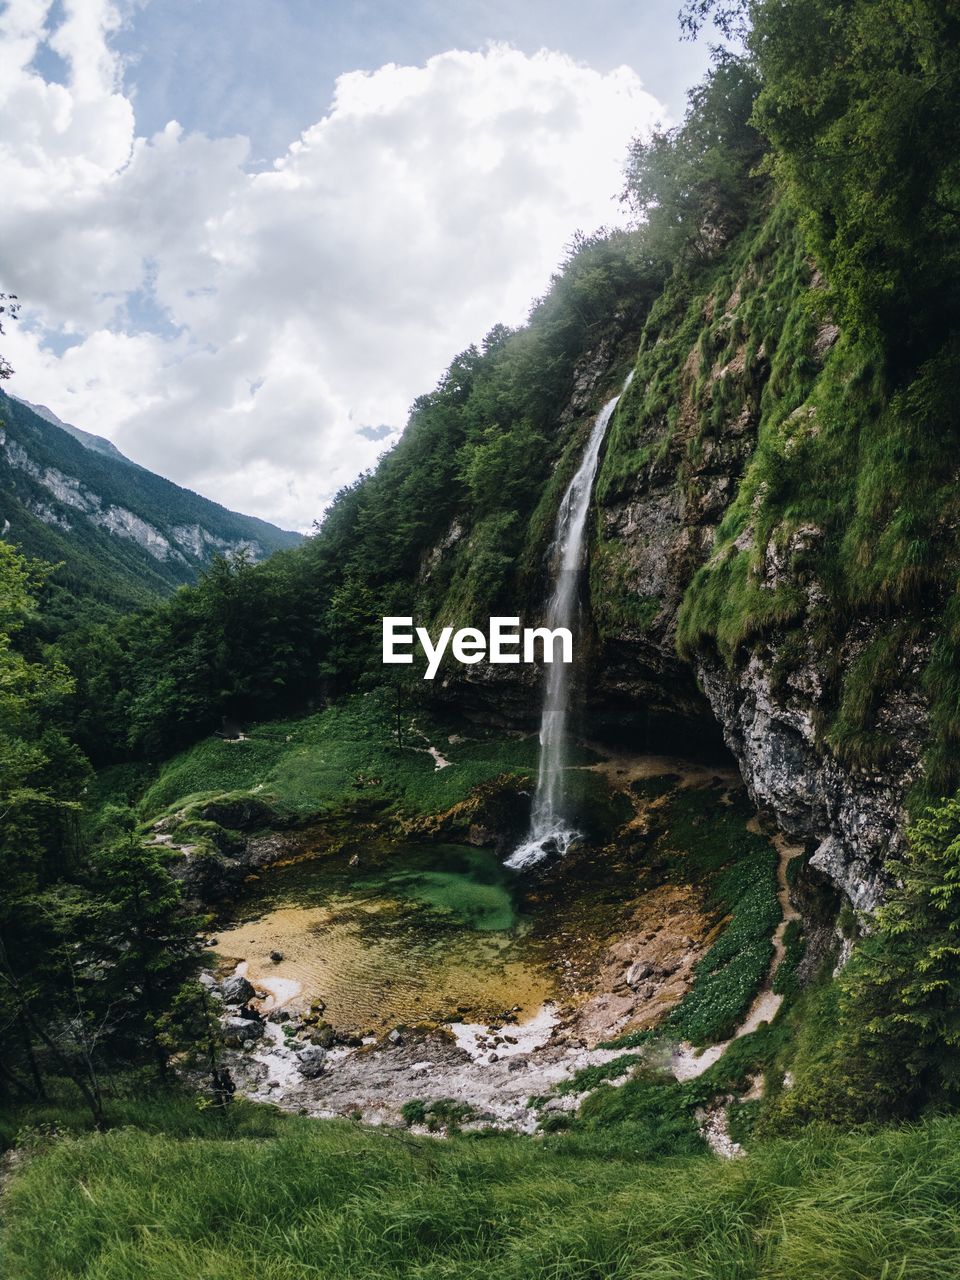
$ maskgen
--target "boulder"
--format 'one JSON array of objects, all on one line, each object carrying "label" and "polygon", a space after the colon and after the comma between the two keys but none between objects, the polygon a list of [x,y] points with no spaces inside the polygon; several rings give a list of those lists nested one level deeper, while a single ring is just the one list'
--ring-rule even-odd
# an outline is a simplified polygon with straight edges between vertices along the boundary
[{"label": "boulder", "polygon": [[224,799],[206,804],[198,814],[204,821],[216,823],[220,826],[240,831],[247,831],[268,826],[277,819],[274,810],[267,804],[251,797],[240,797],[236,799]]},{"label": "boulder", "polygon": [[326,1049],[331,1048],[335,1042],[336,1036],[334,1029],[330,1024],[325,1023],[321,1025],[310,1029],[304,1033],[305,1037],[314,1045]]},{"label": "boulder", "polygon": [[248,1042],[256,1041],[264,1036],[264,1025],[260,1022],[232,1016],[223,1020],[223,1038],[226,1046],[232,1048],[241,1048]]},{"label": "boulder", "polygon": [[255,996],[255,988],[244,976],[234,975],[223,982],[220,989],[225,1003],[229,1005],[244,1005]]},{"label": "boulder", "polygon": [[318,1077],[325,1071],[327,1054],[324,1048],[314,1045],[309,1045],[298,1051],[296,1055],[300,1073],[306,1078],[310,1079]]},{"label": "boulder", "polygon": [[627,985],[631,987],[635,987],[642,981],[650,976],[653,972],[652,967],[648,962],[642,961],[637,961],[628,967],[624,975],[624,980]]}]

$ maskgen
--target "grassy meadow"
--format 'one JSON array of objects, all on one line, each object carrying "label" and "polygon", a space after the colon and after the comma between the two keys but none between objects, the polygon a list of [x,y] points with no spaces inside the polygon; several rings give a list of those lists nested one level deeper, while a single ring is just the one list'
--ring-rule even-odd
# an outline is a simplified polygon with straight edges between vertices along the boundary
[{"label": "grassy meadow", "polygon": [[938,1280],[960,1274],[960,1119],[935,1119],[916,1127],[839,1134],[822,1128],[760,1146],[741,1159],[723,1162],[709,1155],[674,1156],[651,1163],[597,1132],[541,1138],[465,1135],[443,1141],[238,1107],[231,1121],[197,1113],[188,1102],[128,1114],[128,1123],[104,1134],[41,1139],[4,1196],[3,1268],[10,1280],[290,1280],[323,1275],[459,1280],[495,1276],[500,1280],[616,1278],[654,1280],[881,1280]]}]

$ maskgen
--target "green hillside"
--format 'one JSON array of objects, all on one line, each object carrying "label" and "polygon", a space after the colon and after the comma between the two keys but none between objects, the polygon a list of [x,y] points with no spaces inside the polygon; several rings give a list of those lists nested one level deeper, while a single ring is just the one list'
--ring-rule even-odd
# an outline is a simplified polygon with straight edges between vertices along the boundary
[{"label": "green hillside", "polygon": [[275,551],[297,545],[302,537],[255,518],[235,513],[142,468],[115,452],[93,449],[13,397],[0,393],[0,527],[3,537],[29,555],[60,566],[51,581],[59,612],[69,613],[75,598],[89,605],[128,609],[145,605],[196,579],[198,570],[209,564],[213,556],[248,547],[253,560],[263,560]]},{"label": "green hillside", "polygon": [[[5,396],[0,407],[0,866],[0,1136],[9,1184],[0,1201],[0,1259],[13,1280],[301,1280],[322,1273],[366,1278],[588,1280],[935,1280],[960,1274],[960,704],[960,9],[936,0],[689,0],[685,25],[748,23],[740,53],[718,51],[681,124],[635,141],[623,175],[632,228],[577,238],[524,326],[494,328],[415,403],[400,443],[339,497],[309,540],[233,514],[77,440]],[[436,681],[381,663],[381,617],[479,628],[496,612],[536,623],[558,574],[548,555],[557,516],[600,407],[622,389],[589,497],[567,750],[556,770],[578,825],[534,864],[514,860],[533,812],[543,671],[445,662]],[[506,903],[504,936],[480,937],[476,901]],[[49,588],[31,557],[65,562]],[[485,1005],[475,976],[503,983]]]}]

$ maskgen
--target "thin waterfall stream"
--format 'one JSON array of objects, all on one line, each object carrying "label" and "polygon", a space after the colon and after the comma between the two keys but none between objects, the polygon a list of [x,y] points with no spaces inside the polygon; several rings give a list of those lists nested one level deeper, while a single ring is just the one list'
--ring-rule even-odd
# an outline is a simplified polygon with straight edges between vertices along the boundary
[{"label": "thin waterfall stream", "polygon": [[[580,834],[568,809],[564,783],[570,702],[569,682],[570,664],[554,661],[548,664],[541,721],[539,769],[528,837],[505,862],[508,867],[519,869],[535,864],[550,854],[563,854]],[[575,635],[580,611],[579,591],[585,558],[585,540],[588,512],[603,439],[619,399],[633,378],[632,370],[620,392],[605,404],[596,417],[581,463],[565,492],[559,507],[548,558],[554,565],[553,589],[546,609],[546,625],[551,628],[566,627]]]}]

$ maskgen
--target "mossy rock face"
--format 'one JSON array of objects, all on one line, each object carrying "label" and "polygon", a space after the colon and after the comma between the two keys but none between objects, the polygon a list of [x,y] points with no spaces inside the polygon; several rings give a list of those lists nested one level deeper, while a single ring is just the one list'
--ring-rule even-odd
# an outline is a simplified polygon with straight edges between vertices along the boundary
[{"label": "mossy rock face", "polygon": [[211,904],[233,900],[240,894],[248,870],[238,862],[229,860],[214,852],[201,852],[187,857],[179,875],[186,897],[202,902]]},{"label": "mossy rock face", "polygon": [[527,778],[513,774],[505,774],[477,786],[469,796],[444,812],[401,822],[401,833],[445,841],[459,841],[481,847],[509,847],[522,835],[529,821],[532,787]]},{"label": "mossy rock face", "polygon": [[231,828],[237,831],[253,831],[267,826],[276,825],[282,820],[272,807],[264,802],[249,796],[240,796],[235,798],[226,797],[206,803],[199,809],[199,816],[203,821],[216,823],[223,828]]},{"label": "mossy rock face", "polygon": [[171,827],[170,832],[179,844],[203,843],[214,848],[225,856],[235,858],[243,854],[247,843],[245,836],[239,831],[226,828],[213,821],[198,819],[188,819]]},{"label": "mossy rock face", "polygon": [[577,816],[577,823],[592,844],[603,844],[608,842],[633,815],[635,809],[624,792],[611,788],[604,777],[585,769],[571,769],[567,775],[567,790],[569,807]]}]

